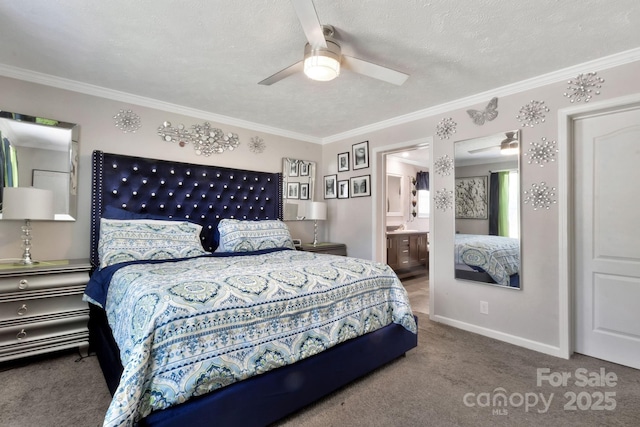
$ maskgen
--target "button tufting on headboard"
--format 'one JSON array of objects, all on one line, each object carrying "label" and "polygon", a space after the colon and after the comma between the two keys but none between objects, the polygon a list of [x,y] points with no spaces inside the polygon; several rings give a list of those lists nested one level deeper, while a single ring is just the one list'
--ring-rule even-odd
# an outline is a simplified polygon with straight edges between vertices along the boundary
[{"label": "button tufting on headboard", "polygon": [[223,218],[238,218],[250,220],[282,218],[282,177],[280,173],[259,172],[225,168],[207,165],[190,164],[127,156],[94,151],[92,169],[91,262],[97,266],[97,248],[100,218],[107,205],[155,218],[186,219],[203,225],[202,241],[205,250],[214,250],[217,245],[216,231],[218,222]]}]

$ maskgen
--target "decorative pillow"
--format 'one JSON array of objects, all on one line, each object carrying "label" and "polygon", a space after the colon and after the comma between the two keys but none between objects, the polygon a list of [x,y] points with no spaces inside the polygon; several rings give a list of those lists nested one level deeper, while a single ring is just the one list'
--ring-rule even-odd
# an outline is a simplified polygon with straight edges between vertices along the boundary
[{"label": "decorative pillow", "polygon": [[222,219],[218,225],[218,229],[220,236],[219,245],[215,252],[244,252],[272,248],[286,248],[295,249],[287,225],[283,222],[279,220],[243,221],[232,219]]},{"label": "decorative pillow", "polygon": [[115,220],[102,218],[100,225],[100,237],[98,247],[98,252],[101,268],[117,263],[136,260],[152,260],[188,257],[202,255],[207,253],[202,247],[199,236],[202,226],[194,223],[184,221],[180,222],[174,221],[148,220]]}]

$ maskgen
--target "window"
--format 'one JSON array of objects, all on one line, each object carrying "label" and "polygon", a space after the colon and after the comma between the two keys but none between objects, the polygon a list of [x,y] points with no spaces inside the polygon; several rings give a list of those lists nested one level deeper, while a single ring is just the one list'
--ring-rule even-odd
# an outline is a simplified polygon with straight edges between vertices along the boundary
[{"label": "window", "polygon": [[418,190],[418,199],[417,203],[418,211],[418,218],[428,218],[430,211],[430,190]]}]

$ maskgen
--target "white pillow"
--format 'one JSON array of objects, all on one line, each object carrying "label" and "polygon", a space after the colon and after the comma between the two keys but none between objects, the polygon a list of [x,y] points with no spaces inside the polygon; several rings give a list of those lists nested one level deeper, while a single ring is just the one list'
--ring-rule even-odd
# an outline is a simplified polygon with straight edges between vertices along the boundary
[{"label": "white pillow", "polygon": [[102,218],[100,225],[100,235],[98,247],[98,253],[101,268],[114,264],[126,261],[168,259],[197,256],[208,253],[202,248],[200,239],[201,225],[185,221],[141,220],[115,220]]},{"label": "white pillow", "polygon": [[219,222],[218,229],[220,236],[219,245],[215,252],[245,252],[273,248],[286,248],[295,249],[287,225],[283,222],[279,220],[243,221],[232,219],[224,219]]}]

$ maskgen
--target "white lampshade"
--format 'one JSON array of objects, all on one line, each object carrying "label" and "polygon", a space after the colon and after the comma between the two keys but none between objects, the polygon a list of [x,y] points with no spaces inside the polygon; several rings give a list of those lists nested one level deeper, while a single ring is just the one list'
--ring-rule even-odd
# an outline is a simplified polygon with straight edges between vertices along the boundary
[{"label": "white lampshade", "polygon": [[329,81],[339,76],[340,72],[340,68],[341,50],[339,45],[331,39],[326,39],[327,48],[320,48],[314,49],[307,43],[305,47],[304,64],[304,72],[307,77],[317,81]]},{"label": "white lampshade", "polygon": [[313,220],[327,220],[327,207],[326,203],[322,202],[312,202],[310,206],[309,211],[307,218]]},{"label": "white lampshade", "polygon": [[54,214],[53,191],[31,187],[4,187],[2,201],[3,202],[2,219],[21,220],[54,220]]}]

